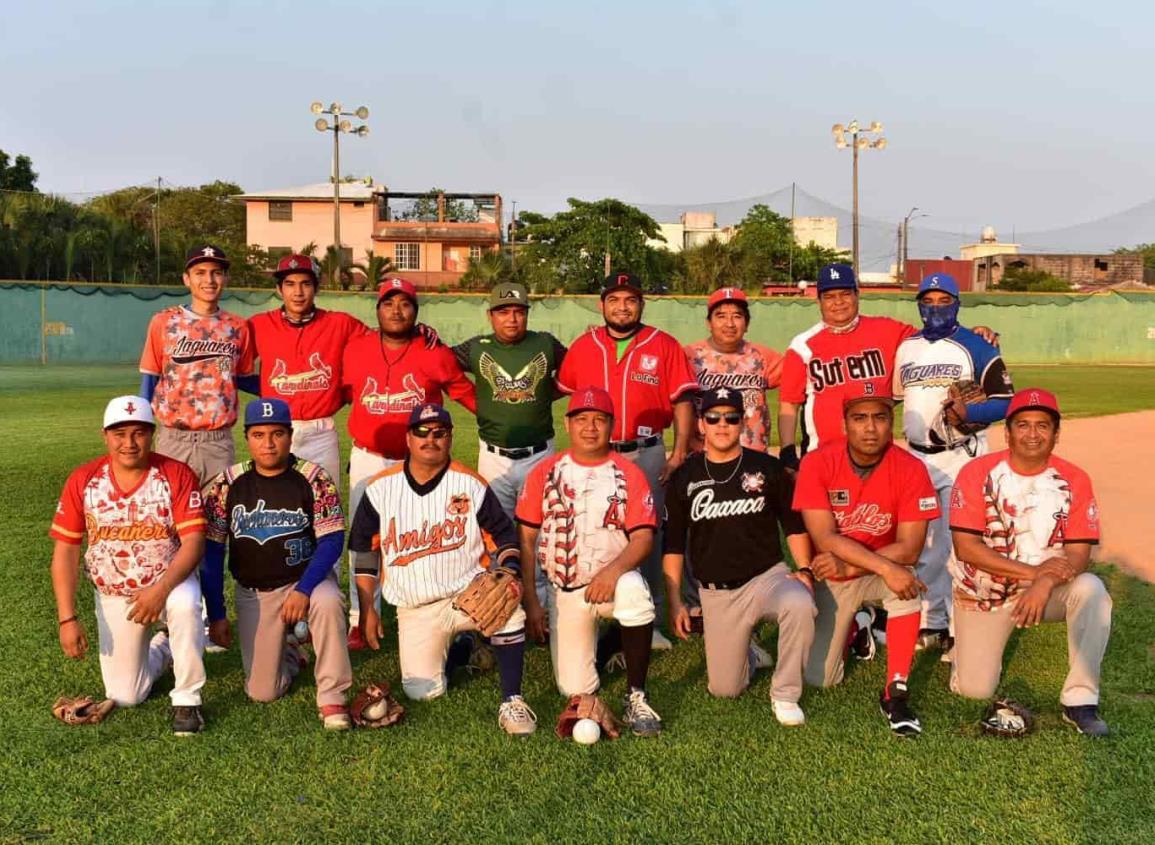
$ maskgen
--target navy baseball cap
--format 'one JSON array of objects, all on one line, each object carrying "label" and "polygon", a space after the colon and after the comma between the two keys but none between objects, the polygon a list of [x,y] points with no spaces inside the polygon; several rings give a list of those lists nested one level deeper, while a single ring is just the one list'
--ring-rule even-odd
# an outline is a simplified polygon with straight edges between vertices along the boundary
[{"label": "navy baseball cap", "polygon": [[925,293],[929,291],[936,290],[947,293],[956,299],[960,298],[959,287],[957,281],[951,275],[944,273],[936,273],[926,277],[921,281],[916,295],[916,299],[920,298]]},{"label": "navy baseball cap", "polygon": [[452,419],[448,410],[439,404],[427,403],[414,408],[409,417],[408,428],[436,423],[440,423],[449,428],[453,427]]},{"label": "navy baseball cap", "polygon": [[230,263],[224,251],[212,244],[204,243],[190,250],[186,255],[185,271],[186,271],[196,264],[209,261],[218,263],[225,269],[229,269]]},{"label": "navy baseball cap", "polygon": [[291,428],[292,420],[290,409],[286,402],[278,398],[259,398],[250,402],[246,408],[244,423],[245,430],[254,425],[280,425]]},{"label": "navy baseball cap", "polygon": [[833,263],[825,266],[818,272],[817,289],[819,294],[829,290],[844,289],[857,290],[857,281],[853,266],[843,263]]},{"label": "navy baseball cap", "polygon": [[712,408],[721,406],[732,407],[742,412],[744,405],[742,393],[736,389],[725,387],[718,387],[701,392],[699,403],[699,412],[703,414]]}]

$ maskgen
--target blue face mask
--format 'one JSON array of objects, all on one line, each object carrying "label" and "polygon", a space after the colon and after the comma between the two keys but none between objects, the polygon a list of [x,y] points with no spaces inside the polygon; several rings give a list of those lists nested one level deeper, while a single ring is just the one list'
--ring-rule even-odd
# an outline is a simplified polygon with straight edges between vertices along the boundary
[{"label": "blue face mask", "polygon": [[930,340],[936,340],[944,338],[953,333],[958,326],[958,316],[960,305],[959,300],[954,300],[950,304],[934,306],[922,302],[918,303],[919,314],[924,324],[923,335]]}]

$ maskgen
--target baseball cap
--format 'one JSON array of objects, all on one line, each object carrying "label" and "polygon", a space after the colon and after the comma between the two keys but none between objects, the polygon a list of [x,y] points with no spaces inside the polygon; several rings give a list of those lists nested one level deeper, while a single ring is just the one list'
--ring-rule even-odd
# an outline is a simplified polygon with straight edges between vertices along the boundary
[{"label": "baseball cap", "polygon": [[739,410],[743,410],[743,396],[736,388],[718,387],[701,392],[699,403],[699,412],[703,414],[708,410],[714,407],[723,406],[733,407]]},{"label": "baseball cap", "polygon": [[738,304],[748,311],[748,299],[745,293],[742,289],[733,287],[724,287],[717,290],[709,297],[707,305],[707,312],[708,317],[716,307],[727,302]]},{"label": "baseball cap", "polygon": [[273,275],[280,281],[286,276],[295,272],[301,272],[311,274],[315,283],[318,279],[318,269],[315,261],[311,258],[302,254],[291,254],[281,258]]},{"label": "baseball cap", "polygon": [[608,294],[616,291],[622,289],[630,290],[639,295],[644,295],[642,281],[632,274],[627,272],[609,274],[603,281],[600,295],[603,300]]},{"label": "baseball cap", "polygon": [[504,282],[495,286],[491,291],[489,298],[489,310],[512,305],[530,308],[528,290],[525,285],[515,282]]},{"label": "baseball cap", "polygon": [[571,396],[566,412],[567,417],[585,411],[597,411],[613,417],[614,413],[612,399],[606,390],[596,387],[584,387],[574,392]]},{"label": "baseball cap", "polygon": [[230,265],[229,261],[223,250],[212,244],[204,243],[190,250],[186,255],[185,271],[189,269],[196,264],[208,261],[212,261],[221,265],[224,269],[228,269]]},{"label": "baseball cap", "polygon": [[1052,414],[1056,420],[1062,418],[1057,398],[1052,392],[1039,388],[1026,388],[1018,391],[1014,394],[1008,407],[1006,416],[1008,420],[1018,412],[1028,410],[1043,410]]},{"label": "baseball cap", "polygon": [[378,306],[385,298],[395,293],[401,293],[411,300],[416,306],[417,302],[417,294],[416,287],[410,281],[400,278],[390,278],[380,284],[378,290],[377,302]]},{"label": "baseball cap", "polygon": [[857,282],[853,266],[843,263],[832,263],[821,268],[818,274],[817,289],[819,295],[827,290],[842,289],[857,290]]},{"label": "baseball cap", "polygon": [[434,403],[428,403],[414,408],[409,417],[408,428],[412,428],[422,425],[428,425],[434,423],[440,423],[449,428],[453,427],[452,419],[448,410],[441,405]]},{"label": "baseball cap", "polygon": [[921,281],[916,295],[916,299],[920,298],[925,293],[929,291],[938,290],[949,294],[957,300],[960,296],[958,283],[951,275],[943,273],[937,273],[926,277]]},{"label": "baseball cap", "polygon": [[892,408],[896,405],[889,385],[884,379],[874,381],[867,381],[851,385],[843,400],[843,408],[844,412],[855,404],[865,401],[880,401]]},{"label": "baseball cap", "polygon": [[125,423],[133,422],[155,426],[155,421],[150,402],[146,399],[133,395],[126,395],[117,397],[109,401],[104,412],[103,421],[103,428],[107,429]]},{"label": "baseball cap", "polygon": [[259,398],[249,403],[245,412],[244,426],[245,430],[254,425],[280,425],[291,428],[292,420],[290,409],[286,402],[278,398]]}]

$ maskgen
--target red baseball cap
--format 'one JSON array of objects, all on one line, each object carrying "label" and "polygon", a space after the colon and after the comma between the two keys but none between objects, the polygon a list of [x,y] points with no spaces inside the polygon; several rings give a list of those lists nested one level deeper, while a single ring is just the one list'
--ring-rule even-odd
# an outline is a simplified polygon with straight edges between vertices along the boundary
[{"label": "red baseball cap", "polygon": [[724,287],[715,291],[709,298],[707,306],[707,315],[711,314],[715,307],[727,302],[739,304],[748,311],[748,299],[745,293],[742,289],[733,287]]},{"label": "red baseball cap", "polygon": [[1014,394],[1009,405],[1006,416],[1008,420],[1018,412],[1026,410],[1043,410],[1049,412],[1057,419],[1061,418],[1061,414],[1056,396],[1049,391],[1039,388],[1026,388],[1018,391]]},{"label": "red baseball cap", "polygon": [[282,257],[279,261],[273,275],[280,281],[286,276],[292,273],[299,272],[310,274],[316,283],[318,279],[317,267],[314,260],[308,256],[301,254],[292,254]]},{"label": "red baseball cap", "polygon": [[417,291],[415,286],[407,280],[400,278],[389,278],[380,284],[378,291],[377,304],[379,305],[384,299],[393,294],[398,293],[402,294],[409,298],[416,306],[417,302]]},{"label": "red baseball cap", "polygon": [[895,403],[889,383],[885,380],[875,380],[852,384],[843,400],[843,406],[844,412],[853,405],[865,401],[881,401],[889,407],[894,407]]},{"label": "red baseball cap", "polygon": [[566,411],[566,417],[585,411],[597,411],[613,417],[614,413],[612,399],[606,390],[596,387],[585,387],[579,389],[572,394]]}]

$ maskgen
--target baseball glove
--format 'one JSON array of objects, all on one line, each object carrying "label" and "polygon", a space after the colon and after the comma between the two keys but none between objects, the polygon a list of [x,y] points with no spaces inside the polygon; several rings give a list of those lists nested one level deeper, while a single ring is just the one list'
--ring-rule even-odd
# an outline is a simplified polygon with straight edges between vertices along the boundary
[{"label": "baseball glove", "polygon": [[55,718],[68,725],[97,724],[104,720],[115,707],[115,701],[107,699],[98,702],[88,696],[83,696],[72,698],[62,696],[58,698],[52,707],[52,712]]},{"label": "baseball glove", "polygon": [[985,402],[988,398],[980,384],[971,380],[960,380],[948,386],[948,397],[943,403],[943,418],[946,423],[965,436],[971,435],[983,429],[986,425],[977,423],[968,422],[964,415],[965,411],[965,406]]},{"label": "baseball glove", "polygon": [[599,724],[604,735],[612,739],[618,738],[620,734],[620,723],[608,706],[598,696],[591,694],[579,694],[571,696],[565,708],[560,715],[555,730],[558,737],[564,739],[572,736],[574,725],[582,719],[591,719]]},{"label": "baseball glove", "polygon": [[521,579],[517,572],[507,567],[500,566],[480,573],[453,602],[454,609],[463,612],[473,620],[482,636],[490,637],[504,627],[520,604],[521,598]]},{"label": "baseball glove", "polygon": [[989,735],[1005,738],[1018,738],[1026,736],[1033,730],[1035,723],[1035,716],[1028,708],[1009,699],[1000,699],[992,702],[980,725],[983,732]]},{"label": "baseball glove", "polygon": [[357,694],[350,707],[350,716],[357,727],[374,728],[388,727],[401,721],[405,714],[405,708],[391,696],[389,683],[383,682],[370,684]]}]

